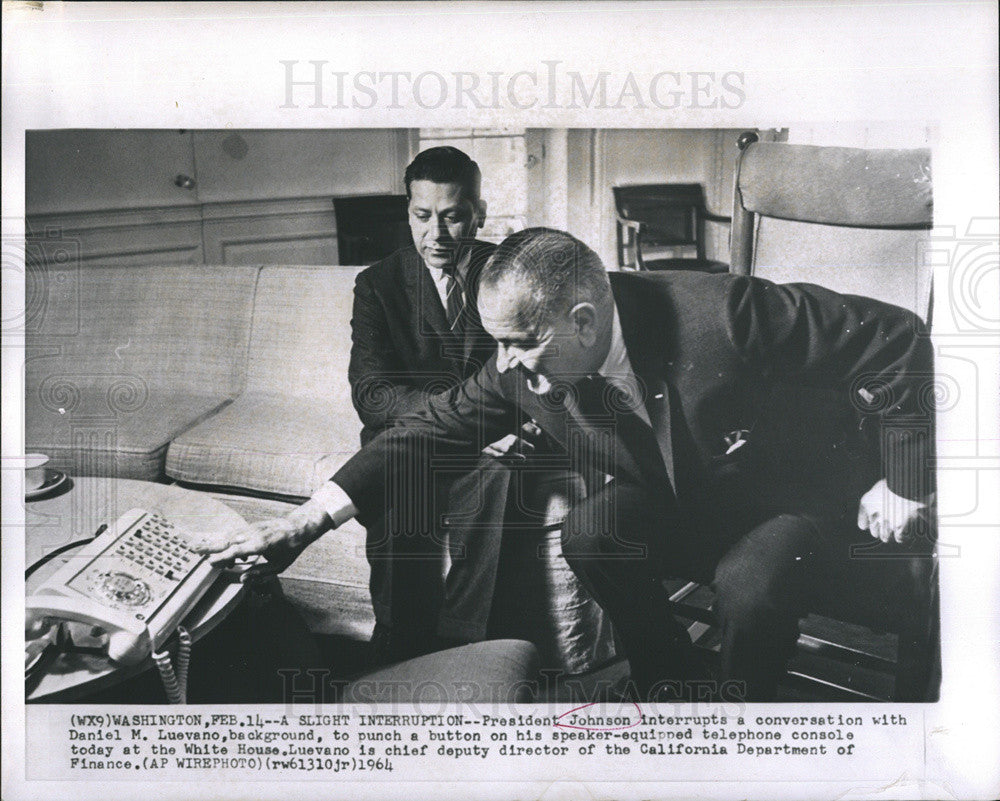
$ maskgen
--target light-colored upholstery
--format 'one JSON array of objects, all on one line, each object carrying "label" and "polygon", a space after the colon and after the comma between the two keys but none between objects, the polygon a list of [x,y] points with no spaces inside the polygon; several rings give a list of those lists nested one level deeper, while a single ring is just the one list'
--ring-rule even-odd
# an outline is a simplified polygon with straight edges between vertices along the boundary
[{"label": "light-colored upholstery", "polygon": [[[50,454],[56,467],[77,475],[111,475],[149,480],[174,479],[208,491],[227,490],[218,496],[250,520],[286,513],[289,499],[304,498],[336,471],[359,447],[361,426],[352,405],[347,375],[354,280],[361,267],[230,267],[88,268],[46,275],[44,302],[33,314],[28,336],[27,449]],[[613,656],[613,643],[602,611],[584,592],[560,554],[558,530],[517,532],[502,556],[503,585],[497,598],[495,635],[534,641],[545,666],[573,673],[589,669]],[[364,528],[354,521],[316,541],[282,576],[283,586],[314,632],[367,639],[374,623],[369,594]],[[556,491],[543,512],[557,523],[561,496]]]},{"label": "light-colored upholstery", "polygon": [[176,438],[169,448],[166,471],[169,476],[186,483],[205,484],[306,498],[336,471],[358,448],[356,417],[350,418],[342,406],[320,399],[248,391],[218,413]]},{"label": "light-colored upholstery", "polygon": [[788,144],[773,142],[758,142],[747,148],[740,162],[737,190],[740,206],[747,210],[778,218],[858,228],[891,228],[930,221],[933,198],[929,150],[871,149]]},{"label": "light-colored upholstery", "polygon": [[[84,374],[60,373],[58,378],[41,385],[46,403],[28,403],[26,410],[26,429],[28,433],[28,451],[49,454],[51,467],[75,476],[110,476],[160,482],[164,477],[164,462],[168,445],[178,433],[208,417],[229,402],[224,396],[171,390],[160,386],[150,386],[125,378],[106,382]],[[66,382],[60,390],[55,381]]]},{"label": "light-colored upholstery", "polygon": [[79,475],[105,475],[150,480],[162,480],[166,447],[173,438],[234,398],[242,386],[255,283],[259,268],[184,266],[116,268],[78,266],[49,270],[39,282],[26,322],[26,449],[50,454],[53,467]]},{"label": "light-colored upholstery", "polygon": [[[930,286],[928,265],[919,262],[923,253],[919,245],[927,240],[927,232],[853,229],[803,223],[763,217],[759,221],[759,243],[753,273],[779,283],[806,281],[836,288],[839,292],[871,297],[926,315]],[[877,270],[878,281],[871,279]]]},{"label": "light-colored upholstery", "polygon": [[751,273],[777,282],[808,281],[846,293],[866,296],[902,306],[927,319],[932,271],[927,249],[933,202],[929,151],[827,147],[757,142],[750,144],[741,155],[735,189],[731,259],[734,272]]},{"label": "light-colored upholstery", "polygon": [[[279,386],[282,392],[295,396],[320,397],[343,406],[345,412],[351,408],[349,384],[346,380],[351,337],[354,279],[363,268],[350,266],[330,267],[303,267],[269,266],[261,270],[254,306],[254,321],[247,367],[247,391],[269,391]],[[358,441],[356,437],[350,444],[354,448]]]},{"label": "light-colored upholstery", "polygon": [[180,480],[305,498],[334,473],[360,445],[361,425],[353,409],[347,375],[354,279],[360,267],[264,267],[259,277],[253,311],[253,326],[248,349],[245,389],[239,399],[218,415],[176,438],[167,455],[167,475]]}]

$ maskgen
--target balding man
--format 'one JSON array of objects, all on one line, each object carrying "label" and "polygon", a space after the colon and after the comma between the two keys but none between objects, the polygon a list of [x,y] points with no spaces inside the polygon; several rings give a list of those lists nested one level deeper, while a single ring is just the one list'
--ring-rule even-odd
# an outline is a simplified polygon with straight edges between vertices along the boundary
[{"label": "balding man", "polygon": [[[214,544],[216,562],[261,551],[277,562],[352,515],[382,513],[386,486],[385,465],[402,454],[457,451],[489,441],[527,415],[564,446],[568,463],[591,479],[592,494],[573,509],[564,527],[563,555],[611,617],[629,660],[636,690],[650,698],[667,683],[698,676],[687,631],[668,613],[662,579],[677,576],[714,582],[722,637],[721,678],[743,683],[746,701],[772,699],[815,585],[837,572],[863,528],[882,541],[906,540],[932,494],[930,417],[923,386],[932,370],[931,346],[915,316],[893,306],[808,285],[779,285],[750,277],[685,273],[606,273],[595,253],[565,232],[530,228],[507,239],[486,265],[480,281],[479,308],[484,327],[498,343],[497,355],[475,376],[406,418],[354,456],[315,497],[286,518],[247,529],[233,542]],[[896,419],[927,421],[928,426],[893,427]]]}]

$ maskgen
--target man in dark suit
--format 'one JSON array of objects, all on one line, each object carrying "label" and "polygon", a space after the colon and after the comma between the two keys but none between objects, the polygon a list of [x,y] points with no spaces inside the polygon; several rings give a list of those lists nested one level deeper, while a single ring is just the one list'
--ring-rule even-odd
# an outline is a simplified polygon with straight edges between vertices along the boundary
[{"label": "man in dark suit", "polygon": [[[478,274],[496,246],[473,238],[484,223],[487,207],[480,194],[481,175],[477,163],[455,147],[435,147],[419,153],[407,168],[404,178],[413,243],[359,273],[355,286],[349,376],[354,406],[363,424],[362,446],[403,416],[422,407],[425,401],[476,373],[495,351],[495,344],[482,327],[477,308]],[[392,519],[375,515],[366,521],[371,594],[377,622],[372,648],[373,662],[397,661],[448,645],[484,638],[494,589],[510,475],[506,466],[488,457],[506,455],[515,443],[511,436],[493,445],[472,469],[423,484],[406,503],[413,514]],[[418,518],[419,536],[404,528],[414,513]]]},{"label": "man in dark suit", "polygon": [[[644,697],[668,681],[698,675],[686,630],[667,612],[663,577],[682,576],[714,581],[722,637],[721,678],[744,683],[746,700],[771,699],[814,587],[843,562],[863,529],[884,542],[910,537],[933,492],[930,462],[932,412],[923,391],[932,367],[931,346],[914,316],[896,307],[807,285],[779,285],[749,277],[684,273],[606,274],[596,254],[566,233],[533,228],[506,239],[482,273],[479,303],[484,326],[498,342],[498,353],[479,373],[368,444],[311,500],[286,518],[247,529],[236,541],[210,545],[220,563],[244,553],[268,553],[279,570],[285,557],[352,514],[370,514],[384,500],[385,464],[432,442],[436,453],[469,446],[530,417],[565,447],[570,464],[591,476],[596,491],[571,511],[564,528],[564,555],[611,617],[629,659],[636,688]],[[918,420],[929,425],[894,425]]]}]

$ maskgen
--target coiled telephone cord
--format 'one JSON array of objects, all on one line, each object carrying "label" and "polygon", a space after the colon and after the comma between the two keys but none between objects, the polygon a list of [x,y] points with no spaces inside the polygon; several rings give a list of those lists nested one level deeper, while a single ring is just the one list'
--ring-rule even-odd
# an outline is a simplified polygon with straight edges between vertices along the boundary
[{"label": "coiled telephone cord", "polygon": [[187,681],[192,641],[189,632],[182,626],[178,626],[178,647],[175,666],[166,650],[152,653],[152,657],[158,669],[168,700],[169,704],[187,704]]}]

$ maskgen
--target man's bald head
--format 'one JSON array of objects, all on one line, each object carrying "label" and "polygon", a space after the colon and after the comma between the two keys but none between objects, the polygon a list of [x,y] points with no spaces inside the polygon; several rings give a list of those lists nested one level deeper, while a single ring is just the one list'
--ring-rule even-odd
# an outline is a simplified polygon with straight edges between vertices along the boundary
[{"label": "man's bald head", "polygon": [[594,251],[567,233],[545,228],[532,228],[515,234],[504,241],[486,264],[480,277],[479,304],[483,325],[498,343],[497,369],[501,372],[514,368],[523,373],[532,391],[544,394],[558,381],[573,381],[598,369],[609,351],[614,304],[609,281],[600,259]]},{"label": "man's bald head", "polygon": [[582,301],[592,303],[598,310],[610,312],[613,301],[608,277],[600,258],[592,249],[568,233],[552,229],[538,227],[524,230],[505,239],[486,264],[480,280],[481,288],[495,288],[509,300],[519,296],[523,323],[536,328],[541,322],[566,313]]}]

